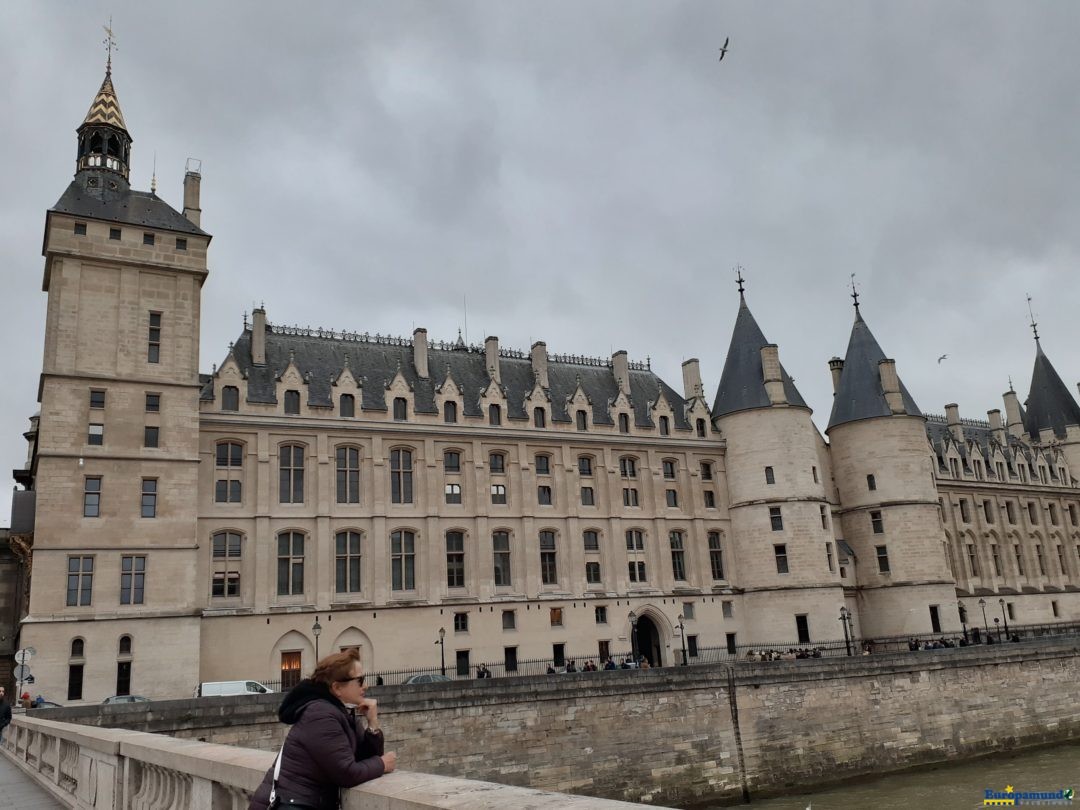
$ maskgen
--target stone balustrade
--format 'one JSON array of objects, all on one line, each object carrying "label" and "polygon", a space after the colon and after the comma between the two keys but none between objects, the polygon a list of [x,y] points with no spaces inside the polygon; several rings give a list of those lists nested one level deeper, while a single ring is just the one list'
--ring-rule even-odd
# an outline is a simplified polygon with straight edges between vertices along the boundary
[{"label": "stone balustrade", "polygon": [[[0,755],[6,755],[63,805],[82,810],[246,810],[251,795],[276,757],[274,753],[134,731],[76,725],[18,715],[6,730]],[[500,810],[523,807],[539,810],[628,810],[641,805],[413,772],[399,771],[345,792],[342,810],[418,810],[467,807],[471,810]]]}]

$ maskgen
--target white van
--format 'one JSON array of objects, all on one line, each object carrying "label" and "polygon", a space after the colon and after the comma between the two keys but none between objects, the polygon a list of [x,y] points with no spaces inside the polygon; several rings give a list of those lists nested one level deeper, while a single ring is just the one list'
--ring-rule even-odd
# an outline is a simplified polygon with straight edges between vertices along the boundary
[{"label": "white van", "polygon": [[270,693],[274,691],[261,683],[249,680],[237,680],[235,681],[211,682],[201,683],[196,691],[195,697],[222,696],[229,696],[249,694],[261,694]]}]

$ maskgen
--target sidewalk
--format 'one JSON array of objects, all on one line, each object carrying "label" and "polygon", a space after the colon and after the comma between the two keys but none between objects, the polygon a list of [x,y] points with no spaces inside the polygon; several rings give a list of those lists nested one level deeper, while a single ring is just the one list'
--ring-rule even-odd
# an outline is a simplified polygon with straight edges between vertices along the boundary
[{"label": "sidewalk", "polygon": [[64,810],[65,806],[54,799],[41,788],[36,785],[33,780],[12,763],[5,752],[0,751],[0,802],[0,810]]}]

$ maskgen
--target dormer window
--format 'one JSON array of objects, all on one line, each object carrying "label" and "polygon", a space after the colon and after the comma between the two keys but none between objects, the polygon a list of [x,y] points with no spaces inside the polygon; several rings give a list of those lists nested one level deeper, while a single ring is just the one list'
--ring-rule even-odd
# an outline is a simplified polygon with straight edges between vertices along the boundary
[{"label": "dormer window", "polygon": [[291,415],[300,415],[300,393],[296,390],[287,390],[284,395],[284,413]]},{"label": "dormer window", "polygon": [[659,416],[659,432],[661,436],[668,436],[670,433],[670,421],[668,416]]},{"label": "dormer window", "polygon": [[489,420],[489,424],[496,426],[501,425],[501,407],[497,404],[490,404],[488,410]]},{"label": "dormer window", "polygon": [[585,410],[577,410],[576,415],[576,430],[583,431],[587,430],[587,414]]},{"label": "dormer window", "polygon": [[396,421],[407,421],[407,400],[402,397],[396,397],[393,402],[393,419]]},{"label": "dormer window", "polygon": [[630,431],[629,415],[625,413],[620,413],[618,416],[618,422],[619,432],[627,435]]},{"label": "dormer window", "polygon": [[444,422],[450,424],[457,423],[457,403],[452,401],[446,401],[443,406]]}]

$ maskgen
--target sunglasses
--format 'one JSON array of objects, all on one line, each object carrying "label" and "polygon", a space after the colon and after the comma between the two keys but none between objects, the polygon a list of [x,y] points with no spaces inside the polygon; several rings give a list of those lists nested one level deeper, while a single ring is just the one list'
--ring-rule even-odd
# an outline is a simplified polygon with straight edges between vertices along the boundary
[{"label": "sunglasses", "polygon": [[366,676],[362,675],[357,677],[344,679],[339,680],[338,682],[343,684],[353,682],[351,681],[356,681],[358,686],[364,686],[365,678]]}]

